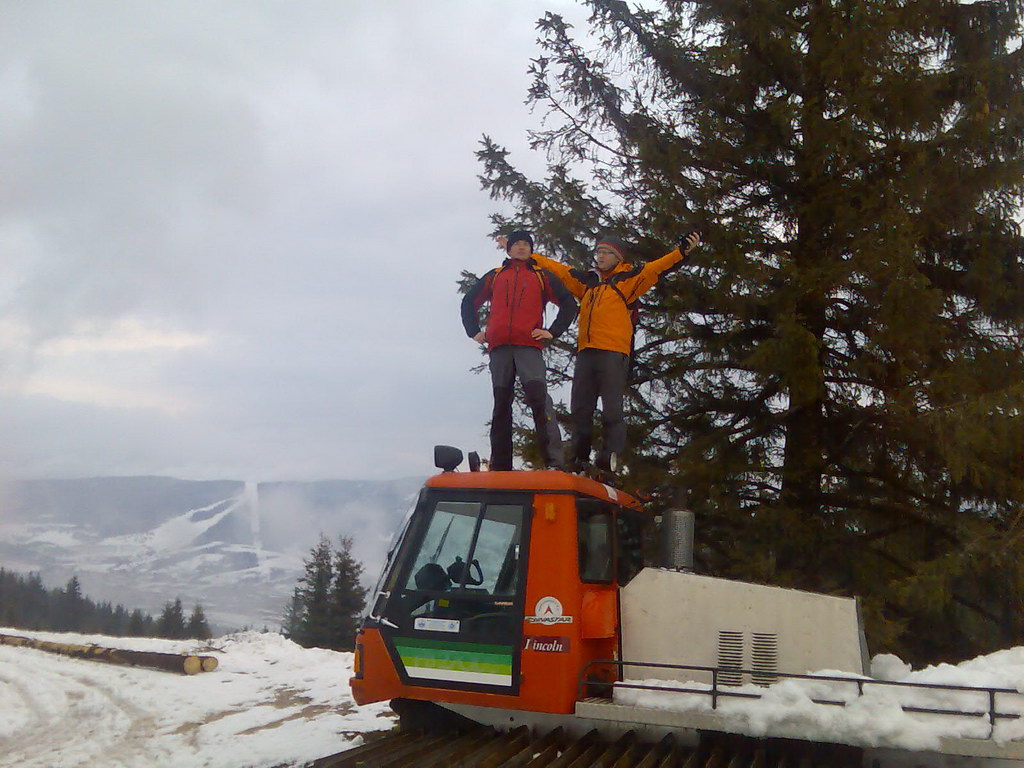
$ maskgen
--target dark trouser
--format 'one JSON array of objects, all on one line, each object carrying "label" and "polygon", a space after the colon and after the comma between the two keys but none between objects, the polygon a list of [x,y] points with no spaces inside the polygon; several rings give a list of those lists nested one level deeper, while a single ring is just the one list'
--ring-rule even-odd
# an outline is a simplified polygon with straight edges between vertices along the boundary
[{"label": "dark trouser", "polygon": [[570,411],[574,428],[573,457],[576,462],[589,462],[593,438],[593,418],[599,396],[601,401],[604,436],[603,455],[617,454],[621,456],[625,447],[626,435],[623,413],[623,400],[629,371],[629,356],[618,352],[588,348],[579,352],[576,361],[571,393]]},{"label": "dark trouser", "polygon": [[523,387],[526,402],[533,415],[536,436],[544,465],[562,465],[562,443],[554,413],[553,402],[547,394],[545,379],[546,370],[541,350],[535,347],[515,345],[498,346],[490,352],[490,367],[494,398],[494,406],[491,425],[491,470],[512,470],[512,407],[514,396],[514,382],[517,377]]}]

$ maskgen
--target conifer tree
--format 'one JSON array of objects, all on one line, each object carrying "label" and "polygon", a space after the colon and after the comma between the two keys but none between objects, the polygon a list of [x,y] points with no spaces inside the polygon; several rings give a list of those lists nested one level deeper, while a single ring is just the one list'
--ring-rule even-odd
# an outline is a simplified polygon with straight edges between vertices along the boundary
[{"label": "conifer tree", "polygon": [[968,655],[1024,640],[1024,581],[1019,530],[1024,493],[1021,427],[1024,312],[1023,244],[1016,221],[1022,196],[1024,100],[1019,2],[929,0],[666,0],[657,8],[632,9],[621,0],[591,0],[591,42],[550,13],[538,23],[544,54],[533,62],[530,101],[548,114],[531,143],[552,158],[546,179],[532,181],[514,167],[504,149],[485,137],[481,151],[484,188],[517,206],[513,217],[494,216],[495,225],[529,224],[546,253],[584,267],[597,233],[610,228],[635,244],[636,261],[659,256],[690,226],[702,231],[706,244],[641,306],[629,414],[631,455],[625,456],[634,484],[667,486],[663,501],[684,499],[700,515],[700,565],[714,573],[863,596],[872,647],[924,661]]},{"label": "conifer tree", "polygon": [[148,629],[145,617],[140,609],[136,609],[131,612],[128,620],[127,629],[127,635],[133,637],[142,637],[148,635]]},{"label": "conifer tree", "polygon": [[197,603],[194,607],[185,629],[185,635],[189,638],[208,640],[212,635],[212,633],[206,619],[205,614],[201,604]]},{"label": "conifer tree", "polygon": [[318,544],[311,549],[309,557],[305,562],[305,572],[295,589],[282,621],[282,631],[285,636],[303,646],[347,650],[352,649],[359,616],[365,603],[366,589],[359,584],[364,567],[351,555],[352,538],[339,536],[339,545],[335,549],[326,535],[321,532]]},{"label": "conifer tree", "polygon": [[76,575],[73,575],[58,598],[58,608],[57,625],[61,631],[78,631],[82,630],[83,610],[83,598],[80,583]]},{"label": "conifer tree", "polygon": [[59,591],[47,591],[38,572],[28,573],[19,597],[21,621],[19,626],[32,629],[47,629],[56,628],[54,606],[59,600]]},{"label": "conifer tree", "polygon": [[301,639],[301,628],[303,613],[302,593],[301,585],[294,588],[291,599],[286,607],[281,626],[282,635],[298,643]]},{"label": "conifer tree", "polygon": [[[77,577],[72,577],[64,588],[46,590],[38,573],[31,573],[27,577],[0,567],[0,626],[42,630],[97,632],[114,635],[121,635],[131,630],[132,623],[127,610],[121,605],[114,606],[108,602],[96,603],[83,595]],[[137,635],[147,634],[153,623],[152,617],[137,610],[138,624],[142,629]]]},{"label": "conifer tree", "polygon": [[13,586],[7,570],[0,565],[0,626],[11,626],[10,617],[13,612],[11,608],[13,593]]},{"label": "conifer tree", "polygon": [[127,635],[129,616],[128,610],[122,605],[118,604],[113,608],[110,623],[106,625],[110,628],[103,633],[121,636]]},{"label": "conifer tree", "polygon": [[354,639],[360,615],[365,604],[366,590],[360,583],[364,567],[351,555],[352,537],[339,537],[339,545],[334,552],[334,570],[331,594],[332,630],[332,648],[338,650],[351,650],[354,646]]},{"label": "conifer tree", "polygon": [[333,577],[332,548],[329,538],[321,532],[318,544],[311,549],[309,558],[305,564],[305,574],[300,579],[299,593],[302,606],[302,613],[295,641],[307,647],[317,647],[330,648],[332,643],[332,624],[331,589]]},{"label": "conifer tree", "polygon": [[157,636],[172,639],[182,639],[186,637],[185,630],[185,622],[181,598],[177,597],[174,601],[165,603],[163,611],[157,622],[156,631]]}]

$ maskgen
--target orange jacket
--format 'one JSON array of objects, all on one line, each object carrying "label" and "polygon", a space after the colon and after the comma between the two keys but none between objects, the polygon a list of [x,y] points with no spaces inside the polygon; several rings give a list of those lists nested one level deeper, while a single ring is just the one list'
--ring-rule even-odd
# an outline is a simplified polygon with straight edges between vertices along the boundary
[{"label": "orange jacket", "polygon": [[568,290],[580,300],[579,314],[578,345],[579,350],[590,348],[614,351],[630,355],[633,331],[632,311],[637,300],[656,284],[662,274],[684,260],[684,255],[678,248],[664,256],[638,267],[621,262],[606,275],[594,270],[574,269],[539,254],[533,254],[533,258],[540,267],[548,270],[559,278]]}]

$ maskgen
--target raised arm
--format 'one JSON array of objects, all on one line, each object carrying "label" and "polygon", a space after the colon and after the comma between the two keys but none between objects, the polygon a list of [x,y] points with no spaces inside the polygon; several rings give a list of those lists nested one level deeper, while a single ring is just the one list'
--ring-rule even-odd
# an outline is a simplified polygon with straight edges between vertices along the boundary
[{"label": "raised arm", "polygon": [[577,298],[581,298],[586,290],[586,285],[572,276],[570,267],[540,254],[534,253],[531,258],[542,268],[546,270],[557,278],[570,293]]},{"label": "raised arm", "polygon": [[625,296],[627,304],[631,304],[655,285],[663,274],[683,261],[688,253],[700,242],[700,235],[694,231],[680,238],[678,247],[664,256],[647,263],[639,271],[636,275],[621,281],[620,288]]}]

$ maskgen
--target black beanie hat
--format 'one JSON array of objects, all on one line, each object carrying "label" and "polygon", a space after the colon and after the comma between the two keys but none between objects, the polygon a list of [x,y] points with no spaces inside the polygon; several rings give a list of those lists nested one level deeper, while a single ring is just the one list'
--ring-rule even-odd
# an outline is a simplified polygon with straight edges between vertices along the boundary
[{"label": "black beanie hat", "polygon": [[529,232],[522,230],[517,230],[509,234],[507,238],[506,249],[507,254],[513,244],[518,241],[526,241],[529,245],[531,253],[534,251],[534,245],[532,237]]},{"label": "black beanie hat", "polygon": [[598,240],[595,249],[603,245],[611,248],[618,253],[620,260],[625,261],[628,249],[625,242],[622,239],[612,235],[602,235]]}]

